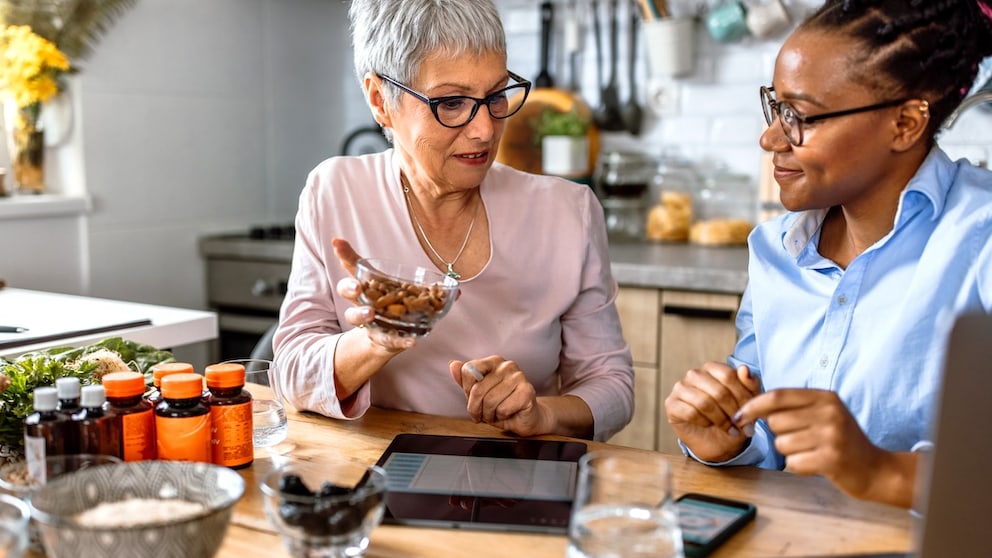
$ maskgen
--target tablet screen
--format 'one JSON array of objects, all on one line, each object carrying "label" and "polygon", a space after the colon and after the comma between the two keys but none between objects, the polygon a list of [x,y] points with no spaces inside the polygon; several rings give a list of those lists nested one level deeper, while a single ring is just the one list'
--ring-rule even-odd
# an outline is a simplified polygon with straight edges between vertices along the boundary
[{"label": "tablet screen", "polygon": [[534,532],[564,533],[567,528],[577,475],[577,460],[586,452],[586,444],[579,442],[505,438],[487,438],[414,434],[400,434],[393,441],[378,462],[389,474],[385,522],[415,525],[446,526],[494,530],[514,530]]}]

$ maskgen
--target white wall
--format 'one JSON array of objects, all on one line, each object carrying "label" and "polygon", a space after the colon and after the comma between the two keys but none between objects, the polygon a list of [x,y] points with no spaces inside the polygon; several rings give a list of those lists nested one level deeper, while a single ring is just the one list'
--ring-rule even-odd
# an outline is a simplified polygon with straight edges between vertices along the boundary
[{"label": "white wall", "polygon": [[345,5],[331,0],[143,0],[112,30],[83,69],[80,80],[86,185],[95,205],[89,220],[92,295],[199,308],[205,304],[204,267],[197,250],[197,238],[208,231],[246,230],[249,224],[291,220],[306,172],[321,159],[334,153],[349,123],[341,102],[348,61],[342,58],[342,26],[345,19]]}]

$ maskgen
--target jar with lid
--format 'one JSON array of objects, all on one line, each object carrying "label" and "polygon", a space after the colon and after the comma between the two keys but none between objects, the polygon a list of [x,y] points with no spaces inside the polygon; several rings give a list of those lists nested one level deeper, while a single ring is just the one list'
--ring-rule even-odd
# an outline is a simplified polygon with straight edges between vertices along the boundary
[{"label": "jar with lid", "polygon": [[193,365],[185,362],[168,362],[154,365],[151,370],[153,378],[153,387],[145,393],[144,398],[151,404],[153,408],[161,401],[161,381],[164,376],[179,373],[195,373]]},{"label": "jar with lid", "polygon": [[155,422],[158,458],[164,460],[194,461],[208,463],[212,463],[210,409],[203,401],[203,378],[195,373],[181,373],[164,376],[161,383],[162,400],[155,409]]},{"label": "jar with lid", "polygon": [[702,244],[744,244],[750,231],[753,227],[757,217],[757,191],[756,186],[748,175],[735,173],[723,168],[718,168],[704,175],[703,184],[695,197],[696,219],[690,237],[690,241]]},{"label": "jar with lid", "polygon": [[79,442],[79,452],[83,454],[104,455],[110,455],[118,458],[122,458],[120,428],[121,422],[118,417],[112,416],[104,410],[106,399],[105,386],[98,384],[82,386],[80,401],[81,409],[72,415],[72,421],[75,425],[78,432]]},{"label": "jar with lid", "polygon": [[657,160],[646,153],[613,151],[603,153],[598,159],[594,179],[594,183],[598,194],[602,199],[615,198],[633,199],[642,198],[646,193],[657,171]]},{"label": "jar with lid", "polygon": [[700,177],[694,164],[671,150],[665,150],[659,160],[656,173],[649,189],[649,196],[653,204],[648,212],[646,234],[648,240],[676,242],[686,242],[689,237],[689,231],[693,218],[693,200],[700,186]]},{"label": "jar with lid", "polygon": [[47,456],[66,453],[65,446],[68,437],[69,421],[56,411],[58,400],[57,388],[47,386],[34,389],[33,394],[33,404],[34,412],[26,417],[24,424],[25,453],[28,473],[32,478],[44,480],[46,473],[46,460]]},{"label": "jar with lid", "polygon": [[614,151],[602,154],[598,160],[594,180],[594,186],[604,210],[604,216],[607,232],[611,240],[641,240],[644,236],[646,205],[646,195],[656,172],[656,162],[654,158],[643,153]]},{"label": "jar with lid", "polygon": [[105,412],[120,422],[120,438],[121,456],[125,462],[156,459],[156,442],[155,419],[153,408],[143,397],[145,390],[145,380],[143,374],[131,371],[122,371],[106,374],[100,379],[105,390],[106,400],[104,407]]},{"label": "jar with lid", "polygon": [[244,389],[246,373],[243,365],[235,363],[222,363],[206,366],[205,374],[208,391],[204,399],[210,410],[212,462],[217,465],[226,466],[235,469],[247,467],[252,464],[254,455],[253,432],[252,395]]}]

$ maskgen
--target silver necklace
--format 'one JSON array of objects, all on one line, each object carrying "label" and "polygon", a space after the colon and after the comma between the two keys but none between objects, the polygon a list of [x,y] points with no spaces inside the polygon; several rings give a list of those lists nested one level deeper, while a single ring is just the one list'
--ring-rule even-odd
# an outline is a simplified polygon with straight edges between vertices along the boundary
[{"label": "silver necklace", "polygon": [[434,256],[441,262],[447,266],[446,275],[457,280],[461,278],[460,274],[454,271],[453,266],[461,256],[465,249],[469,240],[478,216],[478,210],[480,203],[477,201],[472,219],[466,235],[460,248],[455,256],[450,262],[445,260],[432,245],[417,217],[409,192],[410,192],[409,186],[403,184],[403,191],[409,205],[411,215],[419,233]]}]

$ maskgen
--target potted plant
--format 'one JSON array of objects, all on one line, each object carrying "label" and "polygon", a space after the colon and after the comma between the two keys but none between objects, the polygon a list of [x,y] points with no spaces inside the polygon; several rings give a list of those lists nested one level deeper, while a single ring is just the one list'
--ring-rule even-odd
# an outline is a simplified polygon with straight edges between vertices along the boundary
[{"label": "potted plant", "polygon": [[588,174],[589,160],[589,148],[588,135],[591,117],[574,107],[568,111],[557,111],[547,107],[541,112],[534,126],[534,142],[541,148],[542,173],[581,179]]}]

